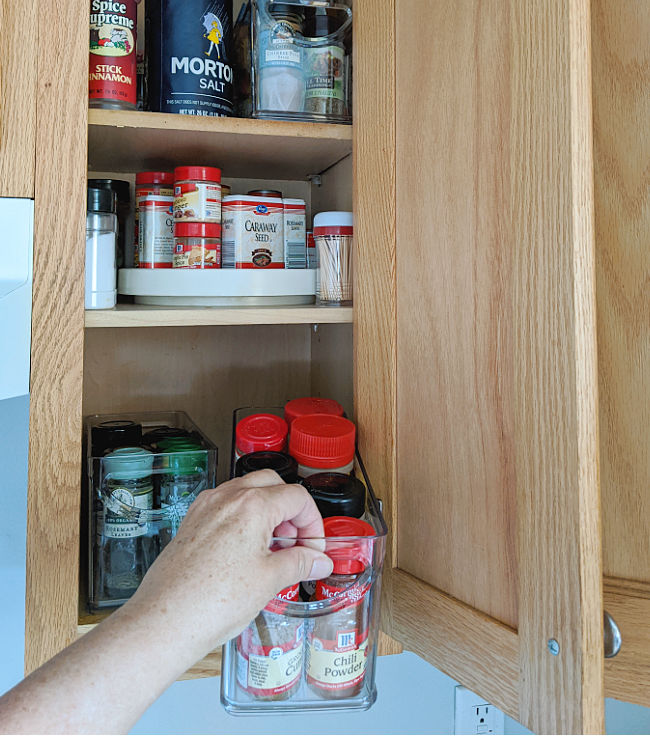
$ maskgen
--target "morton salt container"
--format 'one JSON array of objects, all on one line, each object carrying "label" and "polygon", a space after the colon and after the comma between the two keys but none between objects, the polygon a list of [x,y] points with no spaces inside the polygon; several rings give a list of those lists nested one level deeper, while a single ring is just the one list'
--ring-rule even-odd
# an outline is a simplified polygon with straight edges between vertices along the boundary
[{"label": "morton salt container", "polygon": [[233,109],[233,71],[230,59],[232,28],[232,2],[228,0],[148,0],[146,4],[146,39],[148,66],[148,102],[150,111],[207,116],[231,116]]}]

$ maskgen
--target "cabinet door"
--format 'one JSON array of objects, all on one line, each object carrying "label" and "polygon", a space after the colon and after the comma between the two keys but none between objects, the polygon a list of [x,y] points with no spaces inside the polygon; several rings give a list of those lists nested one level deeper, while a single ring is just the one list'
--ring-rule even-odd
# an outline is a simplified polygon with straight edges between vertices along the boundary
[{"label": "cabinet door", "polygon": [[383,627],[390,635],[537,732],[603,732],[602,587],[598,473],[589,0],[442,0],[358,0],[355,37],[355,128],[357,243],[355,366],[356,409],[364,458],[387,509],[392,531],[387,568]]}]

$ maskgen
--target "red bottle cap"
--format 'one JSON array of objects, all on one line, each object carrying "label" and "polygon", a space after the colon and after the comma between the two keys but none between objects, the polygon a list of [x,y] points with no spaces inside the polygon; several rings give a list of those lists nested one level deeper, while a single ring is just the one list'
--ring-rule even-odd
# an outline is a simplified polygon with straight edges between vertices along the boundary
[{"label": "red bottle cap", "polygon": [[150,184],[161,184],[173,187],[174,181],[174,174],[170,172],[159,172],[153,171],[151,172],[140,172],[136,173],[136,181],[135,179],[136,186]]},{"label": "red bottle cap", "polygon": [[[341,543],[342,547],[334,547],[327,550],[327,555],[333,560],[333,574],[355,574],[363,572],[370,562],[371,548],[369,544],[362,541],[352,541],[348,543]],[[374,528],[368,523],[360,519],[343,516],[324,518],[324,531],[325,537],[367,537],[376,535]]]},{"label": "red bottle cap", "polygon": [[301,465],[316,469],[327,469],[340,468],[350,463],[354,458],[356,429],[354,423],[343,417],[326,414],[313,414],[299,417],[292,422],[289,454],[295,458]]},{"label": "red bottle cap", "polygon": [[332,399],[309,397],[304,397],[289,401],[285,406],[284,411],[284,417],[290,427],[292,422],[299,417],[310,414],[326,414],[340,416],[344,415],[344,409],[339,403]]},{"label": "red bottle cap", "polygon": [[191,223],[180,222],[174,223],[174,236],[179,237],[217,238],[221,238],[221,224],[217,223],[189,222]]},{"label": "red bottle cap", "polygon": [[174,175],[175,181],[185,181],[183,180],[217,182],[221,182],[221,170],[215,167],[197,166],[183,166],[175,168]]},{"label": "red bottle cap", "polygon": [[246,454],[262,450],[280,451],[285,447],[288,428],[287,423],[280,417],[270,414],[256,414],[243,419],[237,424],[235,433],[236,437],[236,447],[241,454]]}]

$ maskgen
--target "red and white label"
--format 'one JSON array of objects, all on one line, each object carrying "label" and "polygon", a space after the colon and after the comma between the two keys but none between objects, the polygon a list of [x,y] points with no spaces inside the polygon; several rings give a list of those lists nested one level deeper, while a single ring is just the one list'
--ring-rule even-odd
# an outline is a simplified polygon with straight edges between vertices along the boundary
[{"label": "red and white label", "polygon": [[172,210],[173,198],[161,196],[140,197],[138,204],[139,215],[138,246],[139,268],[171,268],[173,263],[174,249],[173,220]]},{"label": "red and white label", "polygon": [[178,222],[221,222],[221,183],[195,182],[183,182],[174,186],[174,219]]},{"label": "red and white label", "polygon": [[239,198],[225,201],[222,206],[223,222],[222,263],[224,268],[259,269],[276,269],[285,268],[284,247],[284,210],[282,200],[273,198]]},{"label": "red and white label", "polygon": [[355,583],[347,587],[339,587],[324,583],[323,581],[318,581],[316,585],[316,600],[333,599],[333,611],[338,611],[342,609],[357,605],[366,595],[370,588],[370,582],[362,585]]}]

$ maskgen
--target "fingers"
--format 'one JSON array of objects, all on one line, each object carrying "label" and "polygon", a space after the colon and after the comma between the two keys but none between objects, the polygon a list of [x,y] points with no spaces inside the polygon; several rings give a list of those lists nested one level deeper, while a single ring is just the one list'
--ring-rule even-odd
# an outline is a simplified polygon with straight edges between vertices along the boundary
[{"label": "fingers", "polygon": [[324,532],[322,517],[313,498],[303,486],[296,484],[286,484],[282,486],[270,486],[264,489],[265,503],[268,499],[267,504],[273,528],[281,528],[290,529],[285,523],[290,523],[296,530],[295,536],[302,538],[323,538]]},{"label": "fingers", "polygon": [[269,563],[276,581],[276,590],[280,591],[300,581],[314,580],[324,578],[331,574],[333,567],[332,560],[325,554],[310,547],[295,546],[290,548],[274,551],[269,554]]}]

